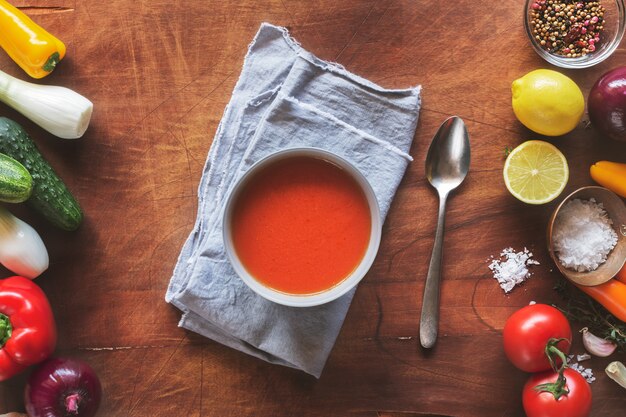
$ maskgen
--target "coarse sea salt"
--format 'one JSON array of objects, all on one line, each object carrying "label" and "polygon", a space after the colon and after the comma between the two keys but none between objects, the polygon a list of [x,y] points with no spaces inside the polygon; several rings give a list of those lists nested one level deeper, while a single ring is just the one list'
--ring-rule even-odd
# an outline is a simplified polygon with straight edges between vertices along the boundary
[{"label": "coarse sea salt", "polygon": [[568,355],[567,357],[568,367],[580,373],[585,379],[589,384],[593,383],[596,379],[591,368],[586,368],[578,363],[574,361],[575,355]]},{"label": "coarse sea salt", "polygon": [[488,267],[493,273],[494,278],[498,281],[505,293],[509,293],[515,286],[523,282],[532,275],[527,267],[530,265],[539,265],[538,261],[532,259],[533,255],[526,247],[523,251],[517,252],[512,248],[506,248],[500,253],[500,257],[505,259],[493,259]]},{"label": "coarse sea salt", "polygon": [[575,199],[568,202],[562,207],[555,221],[552,238],[554,249],[560,262],[565,267],[580,272],[588,272],[596,269],[605,262],[609,253],[615,246],[618,240],[617,234],[612,227],[612,222],[601,203],[597,203],[592,197],[590,200]]}]

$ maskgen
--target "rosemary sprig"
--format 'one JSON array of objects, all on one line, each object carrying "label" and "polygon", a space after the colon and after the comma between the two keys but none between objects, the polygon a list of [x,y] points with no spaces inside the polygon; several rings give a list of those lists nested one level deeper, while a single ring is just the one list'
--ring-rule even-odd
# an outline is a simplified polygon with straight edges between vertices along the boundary
[{"label": "rosemary sprig", "polygon": [[555,289],[565,301],[564,308],[556,307],[563,312],[570,321],[578,322],[589,328],[590,331],[598,336],[616,343],[620,351],[626,351],[626,324],[614,316],[598,303],[591,298],[576,290],[564,280],[560,280],[556,286]]}]

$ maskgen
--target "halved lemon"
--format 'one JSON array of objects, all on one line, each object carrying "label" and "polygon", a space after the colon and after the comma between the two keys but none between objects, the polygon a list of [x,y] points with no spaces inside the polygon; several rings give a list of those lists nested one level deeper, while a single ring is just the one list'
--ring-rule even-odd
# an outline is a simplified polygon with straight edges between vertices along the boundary
[{"label": "halved lemon", "polygon": [[514,149],[508,156],[505,163],[503,174],[506,187],[517,199],[529,204],[542,204],[550,202],[560,195],[567,183],[569,176],[569,169],[565,156],[553,145],[544,141],[532,140],[523,143]]}]

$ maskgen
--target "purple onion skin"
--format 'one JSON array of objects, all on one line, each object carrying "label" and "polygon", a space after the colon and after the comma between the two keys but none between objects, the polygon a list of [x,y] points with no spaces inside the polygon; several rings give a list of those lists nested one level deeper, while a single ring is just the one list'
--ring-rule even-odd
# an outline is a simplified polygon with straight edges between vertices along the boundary
[{"label": "purple onion skin", "polygon": [[614,69],[606,73],[599,78],[591,89],[588,99],[588,111],[591,123],[597,129],[603,134],[617,141],[626,141],[626,66],[622,66]]},{"label": "purple onion skin", "polygon": [[51,358],[44,362],[33,372],[28,381],[25,392],[25,398],[26,410],[29,417],[94,417],[99,407],[102,394],[101,384],[94,370],[86,363],[75,359],[63,358]]}]

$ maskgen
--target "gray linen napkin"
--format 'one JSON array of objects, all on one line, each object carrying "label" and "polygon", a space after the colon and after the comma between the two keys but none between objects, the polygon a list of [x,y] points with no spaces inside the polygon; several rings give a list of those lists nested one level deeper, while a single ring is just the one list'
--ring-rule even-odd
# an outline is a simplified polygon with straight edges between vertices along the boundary
[{"label": "gray linen napkin", "polygon": [[407,154],[415,132],[420,104],[420,86],[403,90],[387,90],[350,73],[340,66],[320,60],[300,47],[283,28],[264,23],[249,48],[241,74],[213,141],[200,183],[198,213],[195,226],[182,249],[165,298],[183,312],[180,326],[266,361],[296,368],[319,377],[342,325],[355,290],[328,304],[307,308],[286,307],[270,302],[252,292],[235,273],[225,254],[222,237],[222,217],[225,200],[235,181],[256,161],[277,150],[298,147],[317,147],[332,151],[350,161],[366,176],[376,193],[383,220],[411,157]]}]

